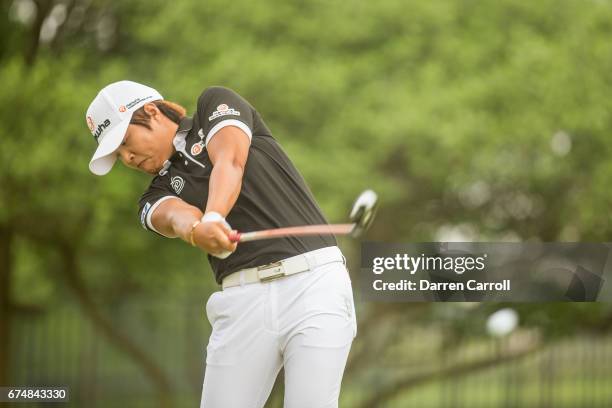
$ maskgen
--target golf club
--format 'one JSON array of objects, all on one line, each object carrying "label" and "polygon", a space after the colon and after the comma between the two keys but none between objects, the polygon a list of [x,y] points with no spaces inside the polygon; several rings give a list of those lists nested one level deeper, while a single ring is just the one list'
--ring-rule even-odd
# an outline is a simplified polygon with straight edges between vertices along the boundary
[{"label": "golf club", "polygon": [[372,222],[377,208],[378,198],[375,192],[371,190],[366,190],[358,196],[353,205],[350,215],[351,224],[332,224],[312,225],[278,228],[244,233],[236,231],[232,231],[229,236],[230,241],[235,242],[245,242],[258,240],[292,236],[301,236],[326,234],[343,235],[349,235],[354,238],[358,238],[368,229]]}]

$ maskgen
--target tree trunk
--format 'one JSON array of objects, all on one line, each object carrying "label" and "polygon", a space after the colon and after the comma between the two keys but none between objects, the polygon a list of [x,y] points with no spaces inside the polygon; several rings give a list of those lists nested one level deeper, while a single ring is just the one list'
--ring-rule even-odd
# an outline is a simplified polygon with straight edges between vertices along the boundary
[{"label": "tree trunk", "polygon": [[61,253],[64,263],[62,270],[68,286],[76,296],[83,312],[90,320],[96,329],[106,337],[108,341],[130,357],[140,366],[153,383],[158,396],[159,407],[164,408],[171,407],[171,385],[163,370],[159,367],[155,361],[138,347],[135,343],[122,333],[118,332],[113,326],[111,322],[104,316],[95,303],[80,276],[75,251],[68,244],[60,245]]},{"label": "tree trunk", "polygon": [[9,227],[5,226],[0,226],[0,385],[9,385],[10,351],[11,327],[11,292],[10,294],[12,265],[11,251],[13,235]]},{"label": "tree trunk", "polygon": [[24,59],[27,66],[33,66],[35,63],[40,43],[40,33],[45,19],[51,10],[53,3],[51,0],[35,0],[36,8],[36,15],[30,31],[28,41],[24,50]]}]

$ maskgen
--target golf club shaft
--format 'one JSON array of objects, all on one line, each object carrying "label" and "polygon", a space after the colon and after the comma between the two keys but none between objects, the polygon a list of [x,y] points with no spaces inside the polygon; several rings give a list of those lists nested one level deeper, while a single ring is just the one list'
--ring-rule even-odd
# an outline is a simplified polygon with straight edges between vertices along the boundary
[{"label": "golf club shaft", "polygon": [[245,242],[266,239],[276,238],[290,236],[296,236],[319,235],[332,234],[336,235],[350,234],[355,226],[355,224],[325,224],[321,225],[314,225],[291,227],[272,229],[243,233],[233,230],[229,237],[232,242]]}]

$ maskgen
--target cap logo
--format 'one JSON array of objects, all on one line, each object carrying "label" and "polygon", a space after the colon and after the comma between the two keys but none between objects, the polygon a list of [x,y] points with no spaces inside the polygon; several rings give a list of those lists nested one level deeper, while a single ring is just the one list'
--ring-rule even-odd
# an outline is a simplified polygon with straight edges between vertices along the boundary
[{"label": "cap logo", "polygon": [[121,105],[118,110],[120,111],[118,112],[124,112],[126,111],[126,107],[123,105]]},{"label": "cap logo", "polygon": [[227,111],[229,108],[227,104],[222,104],[217,107],[217,110],[223,112],[223,111]]},{"label": "cap logo", "polygon": [[87,124],[91,132],[95,131],[94,130],[94,123],[91,117],[89,116],[88,115],[86,119],[87,123]]},{"label": "cap logo", "polygon": [[133,108],[135,106],[140,103],[153,98],[153,95],[150,95],[145,97],[139,98],[141,97],[137,98],[130,102],[125,105],[126,108],[129,109]]},{"label": "cap logo", "polygon": [[98,126],[95,130],[94,134],[93,135],[97,142],[98,140],[98,139],[101,134],[111,123],[109,119],[105,119],[104,122],[99,125]]}]

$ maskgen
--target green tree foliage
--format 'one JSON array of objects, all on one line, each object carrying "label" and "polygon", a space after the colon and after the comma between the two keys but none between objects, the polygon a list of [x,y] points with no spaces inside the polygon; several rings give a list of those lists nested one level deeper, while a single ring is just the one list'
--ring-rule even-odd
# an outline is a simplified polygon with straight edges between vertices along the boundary
[{"label": "green tree foliage", "polygon": [[[88,173],[87,164],[95,145],[85,125],[84,111],[101,86],[127,78],[148,84],[193,112],[198,95],[207,85],[224,84],[244,95],[260,112],[309,183],[330,221],[343,221],[353,197],[366,186],[378,190],[383,203],[369,239],[400,242],[444,239],[450,231],[473,240],[570,240],[607,241],[612,234],[608,208],[612,199],[607,183],[612,177],[609,135],[612,124],[612,4],[607,1],[412,1],[388,0],[381,2],[318,0],[302,2],[195,1],[17,0],[2,2],[0,57],[0,226],[5,257],[0,257],[4,287],[3,317],[22,304],[47,305],[63,301],[67,252],[75,260],[87,297],[103,303],[118,302],[135,293],[179,295],[186,282],[204,290],[215,290],[204,255],[175,240],[166,240],[143,231],[138,224],[135,202],[149,180],[118,165],[108,177],[98,178]],[[609,306],[567,304],[563,305],[526,305],[519,308],[523,321],[552,335],[565,335],[581,329],[607,330],[611,323]],[[499,305],[456,310],[454,305],[428,305],[422,316],[455,322],[457,335],[477,334],[485,315]],[[363,304],[364,321],[369,310],[377,311],[380,306]],[[356,253],[357,244],[343,241],[348,253]]]}]

